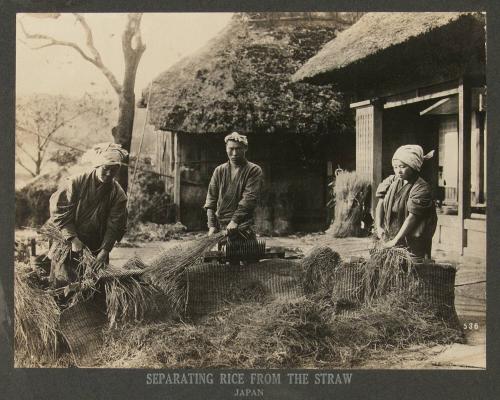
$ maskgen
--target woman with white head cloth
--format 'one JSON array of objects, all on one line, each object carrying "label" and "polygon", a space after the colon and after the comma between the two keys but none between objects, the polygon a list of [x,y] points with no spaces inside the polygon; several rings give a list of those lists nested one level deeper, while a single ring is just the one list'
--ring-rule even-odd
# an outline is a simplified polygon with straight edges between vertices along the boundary
[{"label": "woman with white head cloth", "polygon": [[[52,285],[56,287],[61,287],[78,279],[76,268],[77,264],[76,260],[84,245],[88,247],[101,263],[109,263],[109,253],[115,245],[124,235],[127,221],[127,196],[118,182],[114,179],[128,154],[120,145],[112,143],[102,143],[95,146],[86,155],[93,165],[89,170],[83,173],[69,177],[66,181],[50,198],[50,223],[57,227],[66,241],[71,244],[72,250],[63,264],[52,262],[50,278]],[[52,247],[49,256],[55,251]],[[57,247],[57,242],[52,245]]]},{"label": "woman with white head cloth", "polygon": [[405,247],[418,259],[431,258],[432,237],[436,229],[437,217],[430,185],[418,175],[425,160],[429,159],[433,156],[434,150],[424,155],[422,147],[418,145],[405,145],[398,148],[392,157],[392,166],[394,170],[394,174],[385,179],[377,188],[376,195],[379,199],[375,215],[375,221],[377,236],[381,239],[386,240],[384,247],[400,246]]}]

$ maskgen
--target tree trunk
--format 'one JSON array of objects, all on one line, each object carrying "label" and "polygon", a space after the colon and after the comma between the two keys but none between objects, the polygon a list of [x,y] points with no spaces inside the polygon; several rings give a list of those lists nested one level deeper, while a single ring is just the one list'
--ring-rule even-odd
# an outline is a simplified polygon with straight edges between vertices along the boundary
[{"label": "tree trunk", "polygon": [[[133,89],[131,93],[126,93],[123,91],[119,96],[119,113],[117,125],[113,130],[114,141],[119,144],[130,153],[133,129],[133,125],[135,110],[135,95]],[[125,192],[127,192],[128,186],[128,166],[122,166],[119,173],[118,180]],[[126,163],[129,164],[129,158],[127,158]]]},{"label": "tree trunk", "polygon": [[[135,94],[134,89],[138,65],[143,53],[145,50],[145,46],[141,41],[140,26],[142,14],[128,14],[128,22],[122,36],[122,46],[124,55],[125,69],[123,84],[121,89],[118,94],[119,100],[119,113],[117,125],[113,132],[114,141],[119,144],[130,153],[132,138],[135,109]],[[128,186],[128,167],[121,167],[118,180],[123,189],[127,192]]]}]

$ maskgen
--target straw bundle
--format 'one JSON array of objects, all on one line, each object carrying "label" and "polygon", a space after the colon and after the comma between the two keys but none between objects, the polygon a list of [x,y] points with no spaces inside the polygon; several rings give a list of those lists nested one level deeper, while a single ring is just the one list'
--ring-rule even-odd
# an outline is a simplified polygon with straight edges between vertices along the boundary
[{"label": "straw bundle", "polygon": [[38,363],[55,360],[57,353],[59,316],[60,314],[58,306],[52,296],[46,292],[37,288],[31,283],[29,275],[29,268],[26,264],[15,263],[14,307],[15,317],[14,332],[16,359],[21,359],[26,356],[32,361]]},{"label": "straw bundle", "polygon": [[177,246],[163,252],[151,262],[149,266],[145,268],[143,276],[145,280],[163,292],[169,300],[173,308],[178,312],[184,312],[185,310],[188,298],[188,282],[186,278],[186,270],[198,262],[202,260],[206,252],[223,240],[226,232],[219,232],[211,236],[205,236],[198,238],[187,244]]},{"label": "straw bundle", "polygon": [[[105,264],[97,262],[91,251],[84,245],[76,266],[77,281],[64,288],[57,289],[53,293],[59,295],[63,293],[66,295],[72,291],[72,295],[68,303],[69,307],[77,302],[88,300],[97,290],[96,286],[101,272],[104,268]],[[56,226],[49,222],[44,225],[40,231],[43,236],[53,242],[50,252],[51,262],[57,265],[64,263],[70,255],[71,249],[71,243],[64,239],[61,232]]]},{"label": "straw bundle", "polygon": [[222,311],[211,315],[200,324],[187,324],[183,322],[174,322],[146,325],[126,326],[110,336],[101,357],[102,367],[183,368],[334,368],[361,365],[372,357],[384,355],[386,359],[393,357],[395,351],[405,349],[414,344],[425,344],[429,345],[450,343],[461,339],[456,330],[450,328],[420,305],[408,299],[388,296],[363,307],[360,312],[352,315],[335,315],[329,302],[313,300],[303,297],[290,302],[276,301],[263,304],[253,303],[229,305]]},{"label": "straw bundle", "polygon": [[305,293],[310,294],[324,289],[328,291],[331,290],[333,273],[339,266],[341,262],[341,259],[339,254],[329,247],[325,246],[316,246],[299,262],[302,270],[302,279],[301,283]]},{"label": "straw bundle", "polygon": [[[108,320],[111,327],[115,326],[117,322],[123,322],[127,320],[136,321],[142,319],[147,312],[153,312],[157,310],[157,304],[152,300],[157,292],[152,286],[144,282],[138,276],[146,266],[138,257],[133,257],[123,266],[127,270],[133,270],[137,272],[124,273],[114,270],[113,268],[97,262],[90,250],[84,246],[81,257],[78,261],[77,270],[78,281],[64,288],[56,289],[55,294],[67,293],[68,287],[74,291],[68,302],[68,306],[90,299],[103,288],[106,295],[106,305]],[[53,247],[52,262],[61,263],[65,261],[69,254],[71,246],[62,236],[60,230],[52,224],[46,224],[42,230],[42,234],[54,241],[57,245]]]},{"label": "straw bundle", "polygon": [[335,237],[360,236],[363,232],[362,226],[361,222],[364,220],[366,211],[365,206],[367,202],[370,191],[370,182],[364,177],[354,172],[344,171],[340,170],[336,175],[335,181],[333,183],[333,196],[335,203],[334,219],[329,231]]},{"label": "straw bundle", "polygon": [[410,253],[405,248],[393,247],[391,248],[376,248],[371,251],[371,256],[362,266],[362,275],[361,284],[365,291],[365,300],[369,301],[382,296],[392,291],[405,291],[410,294],[415,290],[418,283],[418,279],[413,270],[413,262]]},{"label": "straw bundle", "polygon": [[159,310],[158,304],[155,301],[155,297],[158,293],[156,289],[150,285],[140,281],[132,277],[127,277],[120,279],[113,279],[105,280],[106,306],[109,325],[111,328],[116,326],[117,322],[134,321],[140,321],[149,313],[155,312]]}]

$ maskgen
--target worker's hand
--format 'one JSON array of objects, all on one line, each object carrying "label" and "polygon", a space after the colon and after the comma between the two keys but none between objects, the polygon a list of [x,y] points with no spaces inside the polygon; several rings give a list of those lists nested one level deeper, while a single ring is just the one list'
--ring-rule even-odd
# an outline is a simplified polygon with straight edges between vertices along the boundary
[{"label": "worker's hand", "polygon": [[82,251],[84,245],[83,244],[79,239],[80,238],[76,237],[72,239],[71,244],[71,250],[74,252],[78,252]]},{"label": "worker's hand", "polygon": [[96,261],[99,263],[104,264],[108,264],[109,258],[108,259],[109,253],[109,251],[105,249],[101,249],[96,258]]},{"label": "worker's hand", "polygon": [[227,226],[226,228],[228,232],[235,230],[238,228],[238,224],[233,221],[231,221]]},{"label": "worker's hand", "polygon": [[383,227],[379,226],[376,227],[376,232],[378,239],[383,240],[385,237],[385,231]]},{"label": "worker's hand", "polygon": [[211,236],[217,232],[219,230],[215,227],[210,227],[208,232],[208,236]]}]

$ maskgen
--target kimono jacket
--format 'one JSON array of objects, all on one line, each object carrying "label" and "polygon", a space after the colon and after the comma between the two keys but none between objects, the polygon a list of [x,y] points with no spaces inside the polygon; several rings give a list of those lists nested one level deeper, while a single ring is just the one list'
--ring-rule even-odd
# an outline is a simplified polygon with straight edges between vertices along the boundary
[{"label": "kimono jacket", "polygon": [[397,178],[395,175],[391,175],[382,182],[377,188],[376,197],[383,200],[384,218],[383,225],[387,236],[390,240],[395,237],[399,231],[409,213],[416,215],[419,219],[417,226],[405,237],[398,244],[408,247],[409,251],[417,257],[430,256],[433,236],[437,225],[437,218],[435,206],[432,196],[432,192],[429,184],[420,177],[413,181],[405,184],[403,180]]},{"label": "kimono jacket", "polygon": [[[98,180],[95,169],[69,178],[66,183],[53,194],[50,199],[50,222],[60,229],[63,237],[70,242],[76,236],[95,254],[104,249],[111,251],[116,241],[120,241],[125,232],[127,220],[127,196],[117,181],[113,180],[108,183],[103,183]],[[62,280],[71,281],[75,279],[70,259],[65,264],[51,267],[59,269],[51,272],[51,277],[60,276]]]},{"label": "kimono jacket", "polygon": [[225,226],[232,220],[239,225],[240,230],[252,227],[254,222],[253,217],[260,193],[263,175],[261,168],[257,165],[247,161],[245,165],[241,166],[233,180],[231,178],[231,164],[228,162],[218,166],[213,173],[209,186],[205,203],[204,208],[215,210],[216,220],[209,218],[208,223],[208,227]]}]

